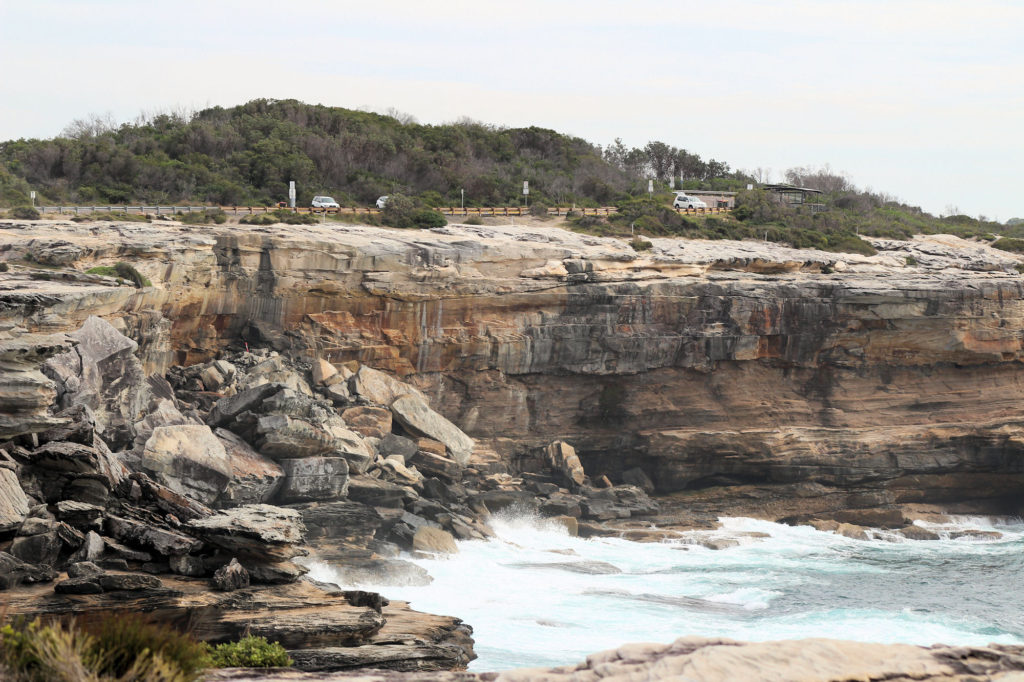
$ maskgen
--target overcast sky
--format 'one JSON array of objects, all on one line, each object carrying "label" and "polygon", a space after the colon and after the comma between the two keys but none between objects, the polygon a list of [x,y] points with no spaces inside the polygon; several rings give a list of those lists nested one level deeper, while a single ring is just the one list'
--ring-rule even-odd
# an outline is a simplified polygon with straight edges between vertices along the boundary
[{"label": "overcast sky", "polygon": [[1024,1],[808,0],[698,2],[521,0],[517,2],[443,0],[403,2],[177,0],[173,3],[33,1],[0,0],[0,139],[54,136],[73,119],[106,112],[124,122],[145,111],[238,104],[256,98],[295,98],[312,103],[384,111],[392,106],[430,124],[468,117],[505,126],[542,125],[605,145],[618,136],[629,146],[657,139],[744,169],[770,168],[776,181],[788,167],[829,165],[848,174],[858,186],[886,192],[937,214],[951,210],[1003,220],[1024,214],[1019,170],[1024,158]]}]

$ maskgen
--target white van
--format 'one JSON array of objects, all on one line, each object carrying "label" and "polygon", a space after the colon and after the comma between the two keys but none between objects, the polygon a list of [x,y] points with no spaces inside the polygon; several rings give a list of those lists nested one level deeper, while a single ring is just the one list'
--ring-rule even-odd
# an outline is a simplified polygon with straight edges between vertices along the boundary
[{"label": "white van", "polygon": [[706,209],[707,205],[705,202],[695,197],[688,196],[684,193],[678,193],[673,203],[673,208],[680,209],[680,208],[689,209]]}]

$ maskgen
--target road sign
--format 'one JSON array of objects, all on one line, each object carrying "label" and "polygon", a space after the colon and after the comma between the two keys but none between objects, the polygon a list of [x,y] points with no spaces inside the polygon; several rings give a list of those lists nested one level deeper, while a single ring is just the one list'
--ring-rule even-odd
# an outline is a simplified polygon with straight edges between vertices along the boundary
[{"label": "road sign", "polygon": [[291,208],[295,208],[296,204],[296,192],[295,181],[289,181],[289,203]]},{"label": "road sign", "polygon": [[653,180],[649,178],[648,190],[649,194],[653,194]]},{"label": "road sign", "polygon": [[529,195],[529,185],[528,181],[524,181],[523,184],[523,194],[525,195]]}]

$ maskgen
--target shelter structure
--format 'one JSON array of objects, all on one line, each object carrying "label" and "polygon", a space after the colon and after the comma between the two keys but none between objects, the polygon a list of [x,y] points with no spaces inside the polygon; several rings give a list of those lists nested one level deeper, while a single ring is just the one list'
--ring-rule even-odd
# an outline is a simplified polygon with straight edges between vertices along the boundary
[{"label": "shelter structure", "polygon": [[820,190],[786,184],[767,184],[762,187],[768,192],[770,197],[778,202],[796,209],[806,209],[813,213],[824,210],[824,204],[813,201],[824,193]]}]

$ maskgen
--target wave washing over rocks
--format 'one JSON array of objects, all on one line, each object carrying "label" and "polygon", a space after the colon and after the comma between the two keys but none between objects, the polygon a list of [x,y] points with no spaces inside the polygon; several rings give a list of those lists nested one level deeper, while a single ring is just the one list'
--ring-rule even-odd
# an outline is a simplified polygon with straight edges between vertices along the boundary
[{"label": "wave washing over rocks", "polygon": [[[424,233],[356,227],[241,228],[0,223],[0,258],[11,265],[0,277],[0,584],[8,615],[70,616],[89,611],[146,611],[167,622],[197,621],[200,637],[217,643],[250,632],[284,643],[300,671],[261,674],[263,679],[321,679],[361,667],[392,671],[354,674],[375,680],[404,672],[425,679],[586,679],[635,676],[707,679],[916,679],[996,676],[1020,668],[1020,623],[1014,598],[1020,527],[959,522],[941,513],[1019,514],[1024,426],[1019,417],[1024,299],[1015,256],[949,237],[878,243],[879,256],[849,258],[754,243],[656,240],[651,253],[635,254],[624,242],[538,228],[452,226]],[[806,641],[766,645],[691,639],[587,654],[631,640],[671,640],[692,633],[752,640],[822,635],[924,644],[941,640],[960,649]],[[130,257],[155,286],[138,289],[85,271]],[[479,655],[474,671],[524,665],[565,666],[545,672],[458,673]],[[229,670],[210,679],[250,679],[255,673]]]}]

